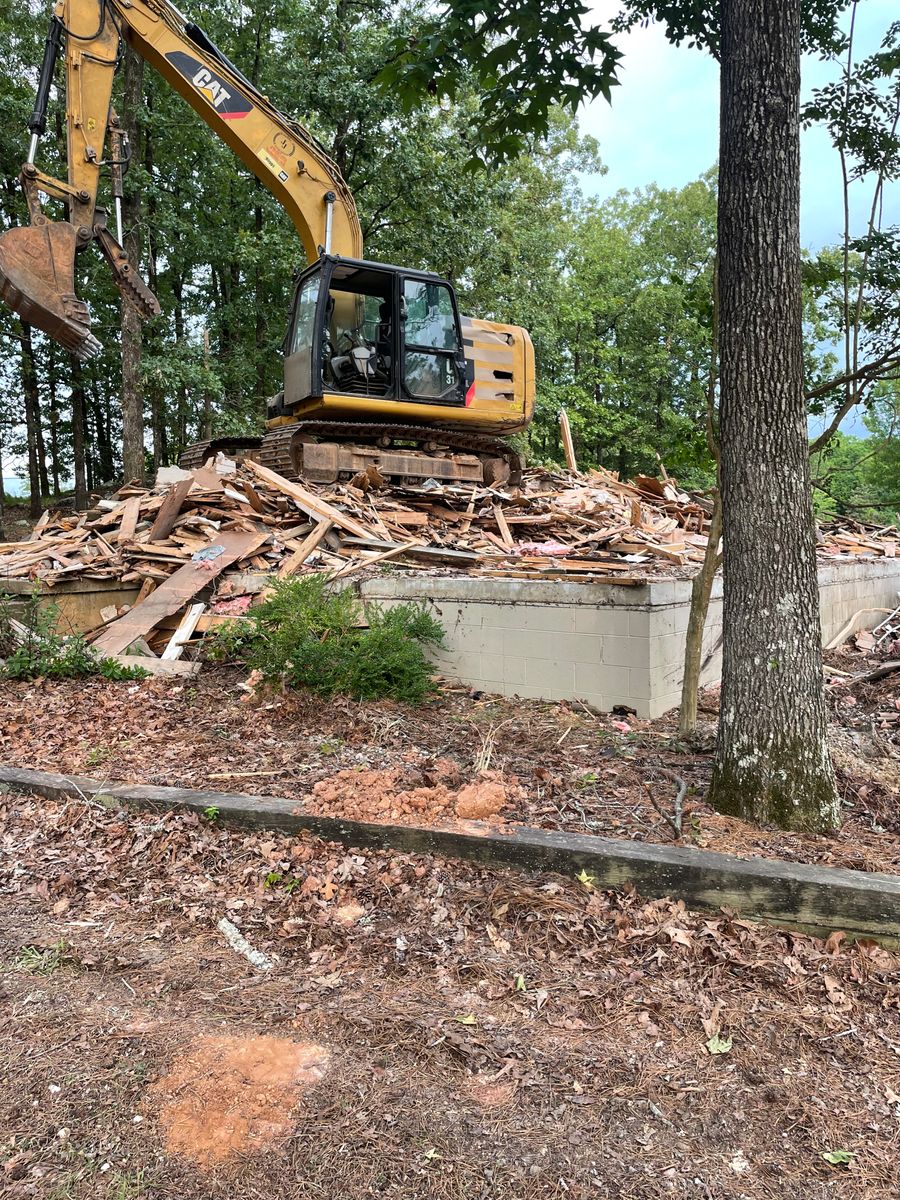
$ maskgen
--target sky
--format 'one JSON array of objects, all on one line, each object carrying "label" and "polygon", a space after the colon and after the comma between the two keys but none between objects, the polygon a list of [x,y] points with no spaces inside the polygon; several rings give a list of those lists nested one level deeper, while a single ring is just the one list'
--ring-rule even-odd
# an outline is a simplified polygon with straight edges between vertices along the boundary
[{"label": "sky", "polygon": [[[619,72],[620,86],[613,89],[611,105],[601,98],[582,108],[579,121],[584,132],[597,138],[607,174],[584,177],[585,193],[602,199],[621,189],[629,190],[652,183],[668,188],[684,186],[717,162],[718,121],[718,65],[707,53],[668,43],[659,24],[619,37],[617,44],[624,53]],[[839,161],[824,130],[810,129],[802,134],[801,240],[808,250],[836,242],[842,235],[843,218]],[[887,26],[900,17],[899,0],[862,0],[857,9],[855,40],[860,58],[876,50]],[[839,75],[834,63],[823,63],[807,55],[802,66],[804,95]],[[860,183],[851,190],[852,220],[857,229],[865,224],[872,192]],[[592,22],[606,27],[620,8],[618,0],[593,0]],[[885,223],[900,223],[900,186],[895,184],[885,195]]]}]

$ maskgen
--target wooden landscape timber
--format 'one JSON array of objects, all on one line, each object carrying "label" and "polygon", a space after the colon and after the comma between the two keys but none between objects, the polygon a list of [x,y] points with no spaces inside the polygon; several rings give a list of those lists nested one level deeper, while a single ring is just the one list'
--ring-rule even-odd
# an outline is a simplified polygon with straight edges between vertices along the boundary
[{"label": "wooden landscape timber", "polygon": [[187,809],[201,815],[215,808],[219,820],[241,826],[298,834],[304,832],[353,847],[369,847],[435,855],[538,872],[548,871],[582,879],[586,886],[602,890],[632,885],[643,897],[680,899],[691,909],[717,913],[724,909],[763,923],[825,936],[839,930],[851,938],[869,938],[890,946],[900,943],[900,877],[762,858],[743,858],[699,849],[548,831],[521,826],[496,828],[476,822],[461,822],[457,827],[433,828],[368,823],[297,813],[295,800],[148,785],[111,784],[89,779],[0,766],[0,785],[17,792],[43,796],[54,800],[89,797],[104,804],[155,810]]}]

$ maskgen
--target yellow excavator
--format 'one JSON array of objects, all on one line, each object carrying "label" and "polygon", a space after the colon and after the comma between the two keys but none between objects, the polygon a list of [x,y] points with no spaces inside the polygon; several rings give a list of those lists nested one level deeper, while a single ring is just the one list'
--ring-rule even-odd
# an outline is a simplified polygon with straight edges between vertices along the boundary
[{"label": "yellow excavator", "polygon": [[[265,437],[216,439],[189,447],[180,462],[197,467],[219,451],[249,455],[287,477],[326,482],[351,478],[373,465],[382,476],[416,485],[427,479],[515,484],[522,464],[503,436],[525,429],[533,416],[535,381],[533,344],[523,328],[460,316],[453,287],[436,274],[365,260],[362,233],[352,193],[320,143],[303,127],[276,109],[202,31],[165,0],[60,0],[52,16],[31,120],[28,158],[20,175],[31,223],[0,234],[0,297],[26,322],[46,332],[73,354],[86,359],[99,352],[87,305],[74,294],[75,256],[95,243],[108,262],[123,297],[146,318],[159,313],[159,305],[124,251],[122,225],[123,174],[129,154],[128,140],[111,105],[113,78],[125,43],[157,70],[283,205],[297,230],[308,265],[297,273],[284,351],[284,390],[268,402]],[[35,163],[59,54],[64,53],[68,179],[47,176]],[[108,167],[116,220],[115,236],[96,198],[103,168]],[[41,194],[67,205],[67,220],[52,221],[42,211]]]}]

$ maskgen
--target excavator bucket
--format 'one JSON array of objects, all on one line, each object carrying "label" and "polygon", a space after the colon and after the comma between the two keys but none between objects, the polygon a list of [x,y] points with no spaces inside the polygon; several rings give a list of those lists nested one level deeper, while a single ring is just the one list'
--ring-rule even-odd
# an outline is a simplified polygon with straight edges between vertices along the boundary
[{"label": "excavator bucket", "polygon": [[27,323],[44,331],[78,358],[88,359],[100,352],[101,344],[90,331],[90,318],[87,305],[75,296],[74,272],[77,237],[75,228],[67,221],[11,228],[0,235],[0,298]]}]

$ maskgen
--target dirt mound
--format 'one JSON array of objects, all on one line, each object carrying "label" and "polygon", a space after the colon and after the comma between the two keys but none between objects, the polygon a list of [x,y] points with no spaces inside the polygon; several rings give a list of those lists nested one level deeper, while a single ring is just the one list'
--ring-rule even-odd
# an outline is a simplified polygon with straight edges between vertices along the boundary
[{"label": "dirt mound", "polygon": [[407,824],[445,822],[452,819],[483,820],[495,816],[506,806],[523,795],[516,777],[505,777],[498,771],[486,771],[461,787],[459,766],[449,760],[440,759],[429,769],[419,773],[419,784],[413,787],[401,768],[377,770],[343,770],[315,784],[306,810],[322,815],[353,820]]},{"label": "dirt mound", "polygon": [[263,1151],[290,1133],[296,1122],[297,1109],[305,1090],[320,1080],[328,1069],[329,1051],[320,1045],[272,1037],[241,1037],[217,1036],[196,1039],[184,1053],[173,1060],[169,1072],[151,1086],[150,1092],[159,1105],[158,1118],[169,1152],[191,1160],[206,1168],[236,1155]]}]

